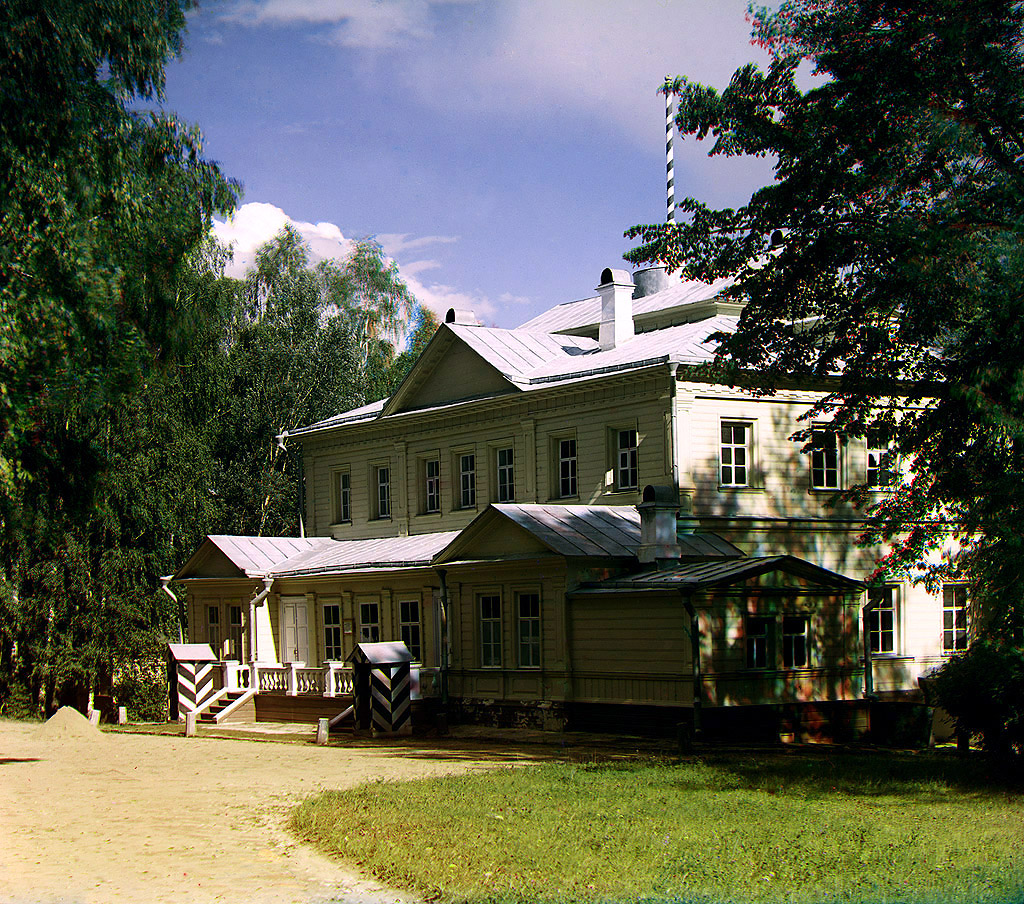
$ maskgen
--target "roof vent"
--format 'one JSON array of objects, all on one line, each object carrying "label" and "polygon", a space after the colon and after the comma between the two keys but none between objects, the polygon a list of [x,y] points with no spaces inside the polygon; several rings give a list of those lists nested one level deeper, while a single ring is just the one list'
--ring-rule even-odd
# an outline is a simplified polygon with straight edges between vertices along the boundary
[{"label": "roof vent", "polygon": [[666,267],[662,264],[635,271],[633,275],[633,281],[636,286],[633,296],[634,300],[655,294],[669,288],[670,282]]},{"label": "roof vent", "polygon": [[445,323],[477,326],[481,325],[479,321],[472,310],[462,309],[450,308],[445,315]]},{"label": "roof vent", "polygon": [[601,321],[599,331],[599,342],[602,350],[612,349],[635,335],[632,310],[632,296],[636,287],[627,271],[609,268],[605,268],[601,275],[601,284],[596,288],[601,298]]}]

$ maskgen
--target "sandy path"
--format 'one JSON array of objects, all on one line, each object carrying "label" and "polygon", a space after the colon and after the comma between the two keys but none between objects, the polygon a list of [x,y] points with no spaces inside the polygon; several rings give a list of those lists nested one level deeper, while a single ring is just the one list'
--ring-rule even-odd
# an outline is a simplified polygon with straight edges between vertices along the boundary
[{"label": "sandy path", "polygon": [[47,738],[38,725],[0,721],[0,902],[67,904],[116,904],[240,902],[247,904],[305,904],[332,901],[379,903],[400,900],[396,894],[360,879],[290,838],[284,829],[289,808],[311,792],[378,778],[409,778],[493,766],[496,758],[408,747],[338,747],[109,733]]}]

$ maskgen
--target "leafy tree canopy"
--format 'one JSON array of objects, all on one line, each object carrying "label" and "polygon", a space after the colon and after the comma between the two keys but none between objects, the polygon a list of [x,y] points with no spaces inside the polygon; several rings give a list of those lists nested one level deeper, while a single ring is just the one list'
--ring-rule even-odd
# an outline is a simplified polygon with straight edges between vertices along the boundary
[{"label": "leafy tree canopy", "polygon": [[[677,95],[679,132],[712,142],[710,154],[773,156],[777,178],[738,209],[714,210],[693,197],[682,202],[686,222],[633,227],[626,234],[641,241],[627,256],[632,262],[662,261],[693,279],[735,278],[730,294],[747,302],[736,333],[719,338],[732,378],[769,392],[787,380],[819,380],[828,393],[808,416],[832,418],[836,432],[859,437],[873,426],[890,432],[907,477],[872,513],[866,541],[893,543],[884,566],[893,572],[914,569],[928,551],[957,536],[964,550],[954,561],[931,572],[933,580],[956,569],[972,581],[989,630],[1005,634],[1024,626],[1024,343],[1024,7],[1013,0],[786,0],[776,11],[752,10],[755,37],[772,56],[767,71],[744,65],[723,92],[679,78],[668,79],[661,90]],[[808,63],[817,76],[810,90],[799,89],[796,75]]]}]

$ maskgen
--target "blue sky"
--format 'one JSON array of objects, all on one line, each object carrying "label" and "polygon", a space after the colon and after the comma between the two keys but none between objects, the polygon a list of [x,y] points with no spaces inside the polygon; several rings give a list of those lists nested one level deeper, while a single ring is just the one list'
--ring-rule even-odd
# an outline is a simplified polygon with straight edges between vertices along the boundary
[{"label": "blue sky", "polygon": [[[243,268],[252,246],[278,230],[286,217],[298,225],[317,255],[341,254],[352,237],[375,236],[395,260],[420,301],[440,312],[450,306],[471,308],[487,324],[510,327],[559,302],[592,295],[603,267],[620,266],[629,242],[621,235],[630,225],[665,219],[664,100],[655,93],[664,76],[680,74],[723,88],[738,65],[765,59],[750,43],[745,0],[369,0],[208,0],[190,17],[184,57],[168,66],[165,109],[202,128],[207,156],[244,185],[243,207],[233,223],[217,227],[222,237],[236,242],[237,268]],[[676,140],[676,197],[691,194],[717,205],[740,204],[772,175],[766,161],[707,160],[705,144]]]}]

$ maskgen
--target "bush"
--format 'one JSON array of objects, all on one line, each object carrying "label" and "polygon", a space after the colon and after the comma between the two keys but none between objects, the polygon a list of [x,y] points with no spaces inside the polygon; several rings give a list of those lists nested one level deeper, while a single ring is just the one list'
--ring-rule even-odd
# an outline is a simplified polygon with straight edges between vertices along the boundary
[{"label": "bush", "polygon": [[1024,753],[1024,649],[1006,644],[980,640],[966,653],[951,659],[933,675],[936,700],[951,716],[958,732],[982,736],[986,749],[996,751],[1016,750]]},{"label": "bush", "polygon": [[115,671],[113,691],[118,704],[127,706],[129,720],[134,721],[166,721],[168,714],[168,682],[165,664],[160,659],[123,662]]}]

